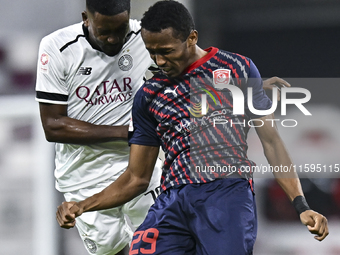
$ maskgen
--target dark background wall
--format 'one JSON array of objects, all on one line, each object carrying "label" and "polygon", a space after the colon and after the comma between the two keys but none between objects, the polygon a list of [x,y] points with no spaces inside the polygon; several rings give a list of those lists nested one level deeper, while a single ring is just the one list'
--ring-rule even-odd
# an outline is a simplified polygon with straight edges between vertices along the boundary
[{"label": "dark background wall", "polygon": [[340,57],[339,43],[340,37],[340,1],[332,0],[296,0],[292,1],[274,0],[259,0],[255,1],[243,0],[232,1],[210,0],[195,0],[194,10],[196,26],[200,36],[199,45],[205,48],[212,45],[230,51],[239,53],[249,57],[255,62],[263,77],[269,77],[275,75],[283,77],[340,77],[339,61]]}]

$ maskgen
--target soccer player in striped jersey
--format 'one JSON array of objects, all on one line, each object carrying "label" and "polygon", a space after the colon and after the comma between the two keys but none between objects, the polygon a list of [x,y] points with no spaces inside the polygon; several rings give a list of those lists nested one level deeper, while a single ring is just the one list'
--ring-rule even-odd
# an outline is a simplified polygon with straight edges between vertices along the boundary
[{"label": "soccer player in striped jersey", "polygon": [[[36,99],[39,103],[42,123],[47,140],[56,143],[55,149],[56,153],[55,164],[56,189],[64,194],[66,201],[80,201],[100,191],[116,180],[128,168],[129,148],[127,139],[133,99],[137,91],[144,82],[146,71],[153,63],[143,43],[140,32],[140,22],[130,19],[130,0],[86,0],[86,11],[82,12],[83,22],[58,30],[43,38],[40,44],[36,88]],[[134,227],[138,227],[144,219],[149,208],[154,201],[155,189],[159,187],[162,163],[160,159],[154,173],[154,177],[148,190],[135,199],[117,208],[85,214],[77,219],[76,226],[89,254],[128,254],[128,245],[132,238],[133,230],[125,219],[126,214]]]},{"label": "soccer player in striped jersey", "polygon": [[[150,209],[144,222],[135,232],[129,254],[251,254],[256,236],[257,223],[252,172],[241,171],[252,167],[255,163],[248,159],[246,138],[249,126],[240,124],[254,117],[261,118],[265,124],[257,128],[257,132],[262,142],[266,156],[272,166],[292,164],[276,129],[266,120],[272,116],[256,116],[246,107],[246,113],[237,116],[233,115],[233,101],[228,89],[222,88],[225,84],[235,86],[246,94],[249,87],[253,88],[253,104],[256,109],[265,110],[271,108],[271,100],[264,94],[261,78],[255,65],[249,58],[212,47],[204,50],[197,46],[198,34],[195,30],[192,18],[184,6],[175,1],[160,1],[151,7],[145,14],[142,20],[142,37],[152,58],[162,71],[146,82],[135,96],[133,110],[133,134],[129,141],[131,145],[128,169],[112,184],[101,192],[80,202],[66,203],[58,208],[58,223],[66,227],[74,226],[74,218],[84,213],[119,206],[145,191],[149,184],[160,144],[165,152],[165,158],[162,177],[162,192]],[[307,225],[310,232],[316,234],[316,240],[323,240],[328,234],[327,221],[325,217],[309,208],[304,198],[299,180],[295,174],[290,173],[277,173],[275,177],[297,209],[303,224]],[[237,171],[197,171],[197,166],[202,167],[224,166]],[[205,114],[193,116],[195,104],[199,102],[207,107]],[[201,91],[216,95],[217,99],[209,98],[204,105],[200,100]],[[214,120],[234,120],[234,125],[214,125]]]}]

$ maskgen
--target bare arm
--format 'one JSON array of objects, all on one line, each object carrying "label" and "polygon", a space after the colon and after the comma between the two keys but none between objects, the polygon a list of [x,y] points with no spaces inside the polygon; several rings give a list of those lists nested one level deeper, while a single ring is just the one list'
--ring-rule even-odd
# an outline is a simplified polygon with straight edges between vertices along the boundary
[{"label": "bare arm", "polygon": [[[284,171],[274,172],[275,179],[285,192],[290,200],[293,201],[298,196],[304,196],[299,179],[292,166],[292,162],[275,126],[272,127],[272,121],[266,121],[266,119],[274,119],[274,116],[271,115],[261,118],[264,123],[263,127],[257,127],[256,130],[263,146],[265,155],[270,165],[274,167],[282,167],[286,166],[287,168],[292,170],[287,172]],[[312,210],[306,210],[300,214],[300,219],[303,224],[306,225],[311,233],[316,234],[315,239],[322,241],[328,234],[328,230],[327,219],[322,215]]]},{"label": "bare arm", "polygon": [[114,182],[102,191],[84,200],[77,203],[73,202],[63,202],[63,204],[58,207],[57,216],[57,220],[60,226],[64,228],[70,228],[74,226],[76,217],[80,216],[83,212],[107,209],[119,206],[129,201],[145,191],[148,187],[159,151],[159,147],[155,147],[138,145],[131,144],[129,164],[127,170]]},{"label": "bare arm", "polygon": [[[269,164],[274,167],[278,166],[276,167],[287,166],[288,170],[292,165],[292,161],[286,149],[282,140],[277,131],[276,126],[272,127],[272,121],[266,121],[266,119],[274,119],[274,116],[270,115],[260,119],[265,123],[262,127],[257,127],[256,130],[259,137],[263,146],[264,152]],[[275,179],[283,189],[291,201],[297,196],[302,195],[303,197],[303,193],[299,179],[297,175],[294,171],[289,172],[285,172],[274,172]]]},{"label": "bare arm", "polygon": [[46,139],[50,142],[52,142],[82,144],[87,144],[112,141],[118,139],[127,139],[128,130],[128,126],[95,125],[87,122],[74,119],[67,116],[67,105],[62,105],[39,103],[40,111],[40,115]]}]

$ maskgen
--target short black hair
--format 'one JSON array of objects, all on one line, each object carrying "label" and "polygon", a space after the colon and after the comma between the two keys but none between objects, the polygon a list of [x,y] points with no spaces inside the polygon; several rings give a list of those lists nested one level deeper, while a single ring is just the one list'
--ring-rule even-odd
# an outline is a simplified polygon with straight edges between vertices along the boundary
[{"label": "short black hair", "polygon": [[86,0],[86,6],[87,10],[93,13],[97,12],[103,15],[106,15],[111,16],[127,11],[130,13],[130,0]]},{"label": "short black hair", "polygon": [[157,2],[152,6],[145,12],[141,21],[141,27],[151,32],[161,32],[162,29],[173,28],[175,37],[183,41],[185,41],[189,35],[195,28],[194,22],[192,16],[184,5],[176,1],[170,0],[166,0]]}]

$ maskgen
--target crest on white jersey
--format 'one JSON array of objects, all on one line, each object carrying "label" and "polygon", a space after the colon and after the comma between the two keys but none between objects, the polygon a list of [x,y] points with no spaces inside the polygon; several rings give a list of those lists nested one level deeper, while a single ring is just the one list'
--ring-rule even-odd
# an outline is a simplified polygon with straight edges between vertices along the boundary
[{"label": "crest on white jersey", "polygon": [[95,252],[96,254],[97,248],[97,247],[94,241],[91,240],[87,238],[85,238],[84,241],[85,244],[90,253],[94,254]]},{"label": "crest on white jersey", "polygon": [[126,54],[124,55],[119,59],[118,63],[119,67],[122,71],[126,71],[130,70],[133,66],[133,59],[130,55]]},{"label": "crest on white jersey", "polygon": [[45,53],[42,53],[40,57],[40,71],[43,73],[48,73],[49,55]]}]

